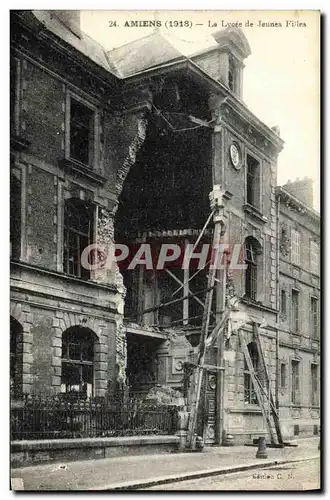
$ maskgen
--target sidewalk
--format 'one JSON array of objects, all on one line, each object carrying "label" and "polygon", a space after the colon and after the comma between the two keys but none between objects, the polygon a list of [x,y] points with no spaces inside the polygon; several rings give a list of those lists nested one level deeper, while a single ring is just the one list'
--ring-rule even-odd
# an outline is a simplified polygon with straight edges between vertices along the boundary
[{"label": "sidewalk", "polygon": [[15,469],[11,469],[11,477],[16,479],[12,482],[12,488],[19,484],[20,488],[28,491],[53,490],[61,491],[68,490],[107,490],[120,489],[124,490],[181,480],[227,473],[252,468],[269,466],[278,463],[304,460],[321,456],[318,448],[319,438],[310,438],[293,441],[299,447],[267,448],[268,459],[255,459],[257,448],[248,446],[222,447],[214,447],[205,449],[201,452],[185,453],[175,453],[152,455],[120,457],[116,458],[41,465]]}]

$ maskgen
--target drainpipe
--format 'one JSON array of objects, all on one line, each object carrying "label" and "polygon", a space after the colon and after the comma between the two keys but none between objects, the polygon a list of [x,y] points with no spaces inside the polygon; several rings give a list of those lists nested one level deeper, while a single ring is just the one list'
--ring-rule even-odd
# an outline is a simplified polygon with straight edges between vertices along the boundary
[{"label": "drainpipe", "polygon": [[278,328],[280,317],[279,309],[280,307],[280,294],[279,271],[279,255],[280,251],[279,228],[280,202],[280,195],[276,196],[275,194],[276,212],[276,273],[276,307],[278,312],[276,314],[276,321],[277,325],[276,334],[276,368],[275,391],[275,404],[278,411],[279,409],[279,378],[280,374],[279,359],[279,328]]}]

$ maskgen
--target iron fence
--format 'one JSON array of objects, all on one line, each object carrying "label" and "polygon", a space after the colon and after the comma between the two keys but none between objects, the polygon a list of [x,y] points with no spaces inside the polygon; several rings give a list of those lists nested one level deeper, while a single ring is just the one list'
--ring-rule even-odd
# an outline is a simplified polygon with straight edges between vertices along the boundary
[{"label": "iron fence", "polygon": [[66,399],[60,396],[49,396],[45,397],[26,395],[19,401],[12,402],[11,409],[11,440],[36,439],[81,438],[88,437],[110,437],[157,434],[175,434],[177,421],[177,411],[176,407],[153,405],[140,401],[117,402],[99,398],[83,399]]}]

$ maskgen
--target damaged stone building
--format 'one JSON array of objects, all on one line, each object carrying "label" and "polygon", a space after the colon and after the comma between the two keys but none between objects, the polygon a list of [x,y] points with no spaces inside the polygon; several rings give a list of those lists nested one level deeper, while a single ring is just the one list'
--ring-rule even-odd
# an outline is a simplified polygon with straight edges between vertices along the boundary
[{"label": "damaged stone building", "polygon": [[[82,251],[93,243],[107,248],[118,243],[132,250],[144,243],[157,250],[164,244],[190,248],[196,241],[210,214],[209,194],[215,184],[224,190],[226,227],[225,241],[242,247],[247,271],[232,270],[232,284],[243,308],[256,323],[266,325],[261,329],[262,343],[274,394],[286,421],[286,436],[294,435],[298,415],[309,434],[318,423],[318,400],[291,400],[293,377],[300,377],[306,387],[319,377],[319,340],[313,326],[318,319],[319,279],[316,273],[311,282],[303,260],[318,251],[319,217],[288,189],[276,188],[277,158],[284,145],[277,128],[269,128],[248,109],[243,100],[244,60],[252,53],[243,31],[231,28],[215,33],[213,47],[186,58],[159,32],[108,52],[80,30],[79,11],[13,11],[11,15],[11,217],[11,309],[10,324],[11,392],[14,398],[24,393],[54,394],[74,391],[84,396],[106,396],[124,392],[135,397],[144,397],[151,388],[160,385],[183,391],[184,364],[192,359],[201,324],[208,270],[174,266],[161,269],[139,265],[130,270],[127,265],[84,267],[81,260]],[[226,348],[224,385],[219,397],[216,372],[208,372],[204,393],[204,439],[208,443],[220,442],[223,431],[232,434],[237,442],[244,442],[266,431],[238,338],[234,334]],[[307,305],[299,304],[299,320],[304,330],[293,328],[288,313],[294,305],[296,291],[301,300],[308,282],[312,323],[307,318]],[[297,246],[297,232],[307,239],[306,226],[310,243],[301,243],[302,257],[299,264],[291,258]],[[250,352],[257,368],[252,326],[246,326]],[[200,243],[212,244],[213,227],[210,221]],[[302,355],[304,366],[293,370]],[[214,303],[211,324],[215,322],[216,307]],[[283,309],[285,291],[287,314]]]}]

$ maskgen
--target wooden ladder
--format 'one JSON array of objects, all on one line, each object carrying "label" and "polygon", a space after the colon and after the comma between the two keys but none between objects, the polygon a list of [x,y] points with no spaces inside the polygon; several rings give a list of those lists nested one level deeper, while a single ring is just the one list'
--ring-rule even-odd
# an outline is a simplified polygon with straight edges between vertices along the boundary
[{"label": "wooden ladder", "polygon": [[[248,368],[261,411],[269,433],[271,444],[275,445],[284,446],[279,417],[272,392],[267,368],[261,343],[260,336],[257,324],[254,322],[254,336],[257,346],[258,356],[260,363],[260,377],[256,374],[248,348],[245,334],[241,329],[239,332],[240,339],[243,350]],[[275,435],[273,429],[275,429],[277,440],[277,444],[276,441]]]}]

